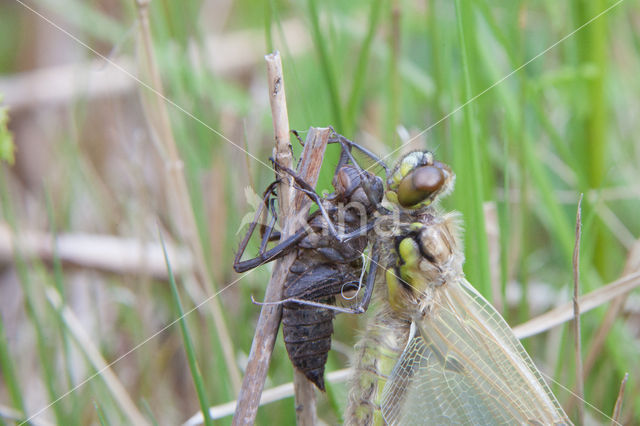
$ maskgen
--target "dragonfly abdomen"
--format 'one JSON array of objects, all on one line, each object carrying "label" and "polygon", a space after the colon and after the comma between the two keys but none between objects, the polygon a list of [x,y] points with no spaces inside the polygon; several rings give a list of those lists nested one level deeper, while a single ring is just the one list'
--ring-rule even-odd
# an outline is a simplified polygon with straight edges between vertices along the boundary
[{"label": "dragonfly abdomen", "polygon": [[350,385],[349,400],[345,416],[345,425],[364,425],[379,424],[381,420],[380,413],[380,395],[388,374],[390,373],[395,361],[399,356],[406,342],[406,334],[400,325],[390,314],[389,310],[377,308],[373,320],[368,321],[367,329],[355,348],[355,363],[353,367],[353,373]]}]

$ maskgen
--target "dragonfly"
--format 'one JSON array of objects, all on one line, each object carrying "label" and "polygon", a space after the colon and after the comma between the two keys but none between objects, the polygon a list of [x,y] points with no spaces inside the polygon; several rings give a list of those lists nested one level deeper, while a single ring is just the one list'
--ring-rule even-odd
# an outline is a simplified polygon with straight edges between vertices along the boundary
[{"label": "dragonfly", "polygon": [[[363,302],[350,311],[332,305],[338,286],[327,293],[320,289],[320,282],[308,280],[308,291],[319,290],[313,297],[296,297],[303,293],[289,292],[284,302],[332,311],[360,313],[367,309],[374,286],[378,306],[367,326],[366,334],[356,348],[356,361],[345,419],[347,424],[484,424],[490,423],[571,424],[569,420],[529,356],[499,313],[464,278],[459,214],[443,213],[438,206],[440,200],[453,190],[455,175],[449,166],[436,160],[431,151],[415,151],[404,156],[390,173],[384,165],[387,177],[384,207],[380,201],[379,185],[373,191],[372,182],[376,182],[352,157],[350,166],[359,178],[356,185],[368,207],[357,217],[364,225],[355,229],[355,221],[342,229],[332,223],[336,218],[331,199],[323,200],[289,171],[298,187],[314,199],[318,208],[316,215],[324,220],[319,227],[327,232],[323,244],[334,247],[345,246],[362,250],[365,235],[371,248],[368,272],[363,263],[358,289],[366,274]],[[307,234],[300,230],[282,247],[271,250],[306,249],[310,252],[299,251],[297,260],[306,257],[318,259],[318,243],[300,244]],[[265,250],[254,262],[263,262],[274,255]],[[353,274],[360,267],[353,264],[346,269]],[[348,151],[359,144],[350,143]],[[314,261],[310,271],[320,264]],[[354,282],[343,279],[342,284]]]},{"label": "dragonfly", "polygon": [[385,197],[391,208],[374,220],[387,219],[385,226],[372,233],[378,253],[378,270],[384,271],[375,278],[377,307],[367,325],[365,334],[356,347],[356,358],[345,420],[347,424],[361,425],[386,423],[392,425],[450,424],[570,424],[570,421],[533,362],[500,314],[464,277],[460,217],[457,213],[444,213],[437,203],[454,189],[455,175],[449,166],[436,160],[430,151],[415,151],[404,156],[388,176]]},{"label": "dragonfly", "polygon": [[[325,390],[324,371],[331,345],[331,336],[333,332],[333,320],[336,312],[361,313],[366,311],[373,287],[372,278],[363,284],[366,279],[366,263],[362,259],[368,243],[366,224],[382,200],[384,187],[382,179],[360,168],[351,154],[352,142],[340,135],[334,134],[328,142],[341,144],[342,150],[333,180],[334,192],[324,197],[320,196],[313,188],[292,170],[274,161],[274,166],[278,172],[293,179],[295,188],[307,194],[319,207],[292,236],[271,249],[267,249],[269,241],[280,240],[280,233],[274,229],[277,221],[276,194],[277,180],[268,186],[262,197],[262,202],[241,244],[234,262],[234,269],[238,272],[244,272],[295,251],[296,257],[285,278],[282,322],[285,345],[292,364],[321,390]],[[259,225],[261,246],[257,256],[248,260],[241,260],[249,242]],[[360,291],[363,286],[367,289],[359,300],[350,303]],[[337,297],[347,304],[346,308],[335,306]],[[365,155],[374,155],[364,150]]]}]

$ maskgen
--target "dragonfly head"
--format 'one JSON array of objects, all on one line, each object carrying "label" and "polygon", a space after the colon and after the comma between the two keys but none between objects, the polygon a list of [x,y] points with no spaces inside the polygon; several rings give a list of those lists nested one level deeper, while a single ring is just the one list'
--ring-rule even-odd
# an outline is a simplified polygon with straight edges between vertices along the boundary
[{"label": "dragonfly head", "polygon": [[408,209],[418,209],[429,205],[438,198],[447,195],[454,187],[455,175],[448,165],[435,160],[432,151],[414,151],[404,156],[397,164],[387,182],[386,196],[389,201]]}]

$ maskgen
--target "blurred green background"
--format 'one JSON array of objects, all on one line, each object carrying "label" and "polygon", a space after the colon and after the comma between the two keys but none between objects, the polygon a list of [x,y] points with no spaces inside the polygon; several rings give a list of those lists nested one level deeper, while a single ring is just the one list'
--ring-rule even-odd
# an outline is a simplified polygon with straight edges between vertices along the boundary
[{"label": "blurred green background", "polygon": [[[267,160],[274,145],[263,55],[277,49],[282,53],[291,129],[328,126],[393,161],[409,149],[431,149],[457,173],[457,187],[444,206],[464,213],[467,278],[516,325],[571,298],[577,200],[584,192],[580,273],[584,293],[638,270],[640,223],[640,119],[640,4],[630,1],[578,0],[555,2],[546,0],[304,1],[200,1],[152,0],[141,12],[134,0],[7,0],[0,3],[0,92],[9,130],[0,125],[0,216],[0,426],[36,416],[32,423],[81,424],[180,423],[197,413],[201,404],[218,405],[235,399],[259,312],[249,297],[261,299],[271,271],[267,265],[239,280],[230,266],[242,234],[241,219],[254,211],[247,189],[260,194],[274,177]],[[640,300],[636,291],[609,313],[616,321],[599,333],[608,304],[581,317],[588,420],[608,424],[622,378],[629,371],[621,422],[640,425],[639,343]],[[536,362],[554,381],[551,387],[574,420],[576,411],[568,390],[576,387],[572,332],[566,325],[523,342]],[[338,317],[328,372],[347,367],[352,346],[367,315]],[[329,424],[340,423],[347,389],[341,382],[319,397],[320,419]],[[173,251],[171,263],[185,312],[185,325],[193,345],[188,345],[175,321],[179,311],[168,280],[158,232]],[[292,424],[295,420],[292,397],[261,407],[257,421],[262,424]],[[293,373],[280,337],[272,358],[267,387],[289,382]],[[329,148],[318,189],[329,189],[338,151]],[[151,91],[161,81],[167,101]],[[198,363],[200,375],[190,373],[188,358]],[[11,134],[15,143],[15,163],[8,154]]]}]

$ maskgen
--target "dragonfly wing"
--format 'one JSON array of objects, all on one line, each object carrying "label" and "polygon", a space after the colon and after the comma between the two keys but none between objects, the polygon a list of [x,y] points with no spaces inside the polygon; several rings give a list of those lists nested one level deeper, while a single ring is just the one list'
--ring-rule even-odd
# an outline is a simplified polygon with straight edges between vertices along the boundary
[{"label": "dragonfly wing", "polygon": [[496,424],[496,419],[471,387],[460,366],[454,358],[446,358],[434,345],[427,345],[421,336],[416,336],[410,343],[394,370],[391,379],[385,387],[383,394],[382,410],[385,421],[390,425],[471,424]]},{"label": "dragonfly wing", "polygon": [[433,305],[425,317],[415,321],[416,332],[395,367],[384,389],[381,408],[383,416],[389,424],[559,424],[570,422],[522,346],[498,312],[467,283],[462,279],[434,289]]}]

